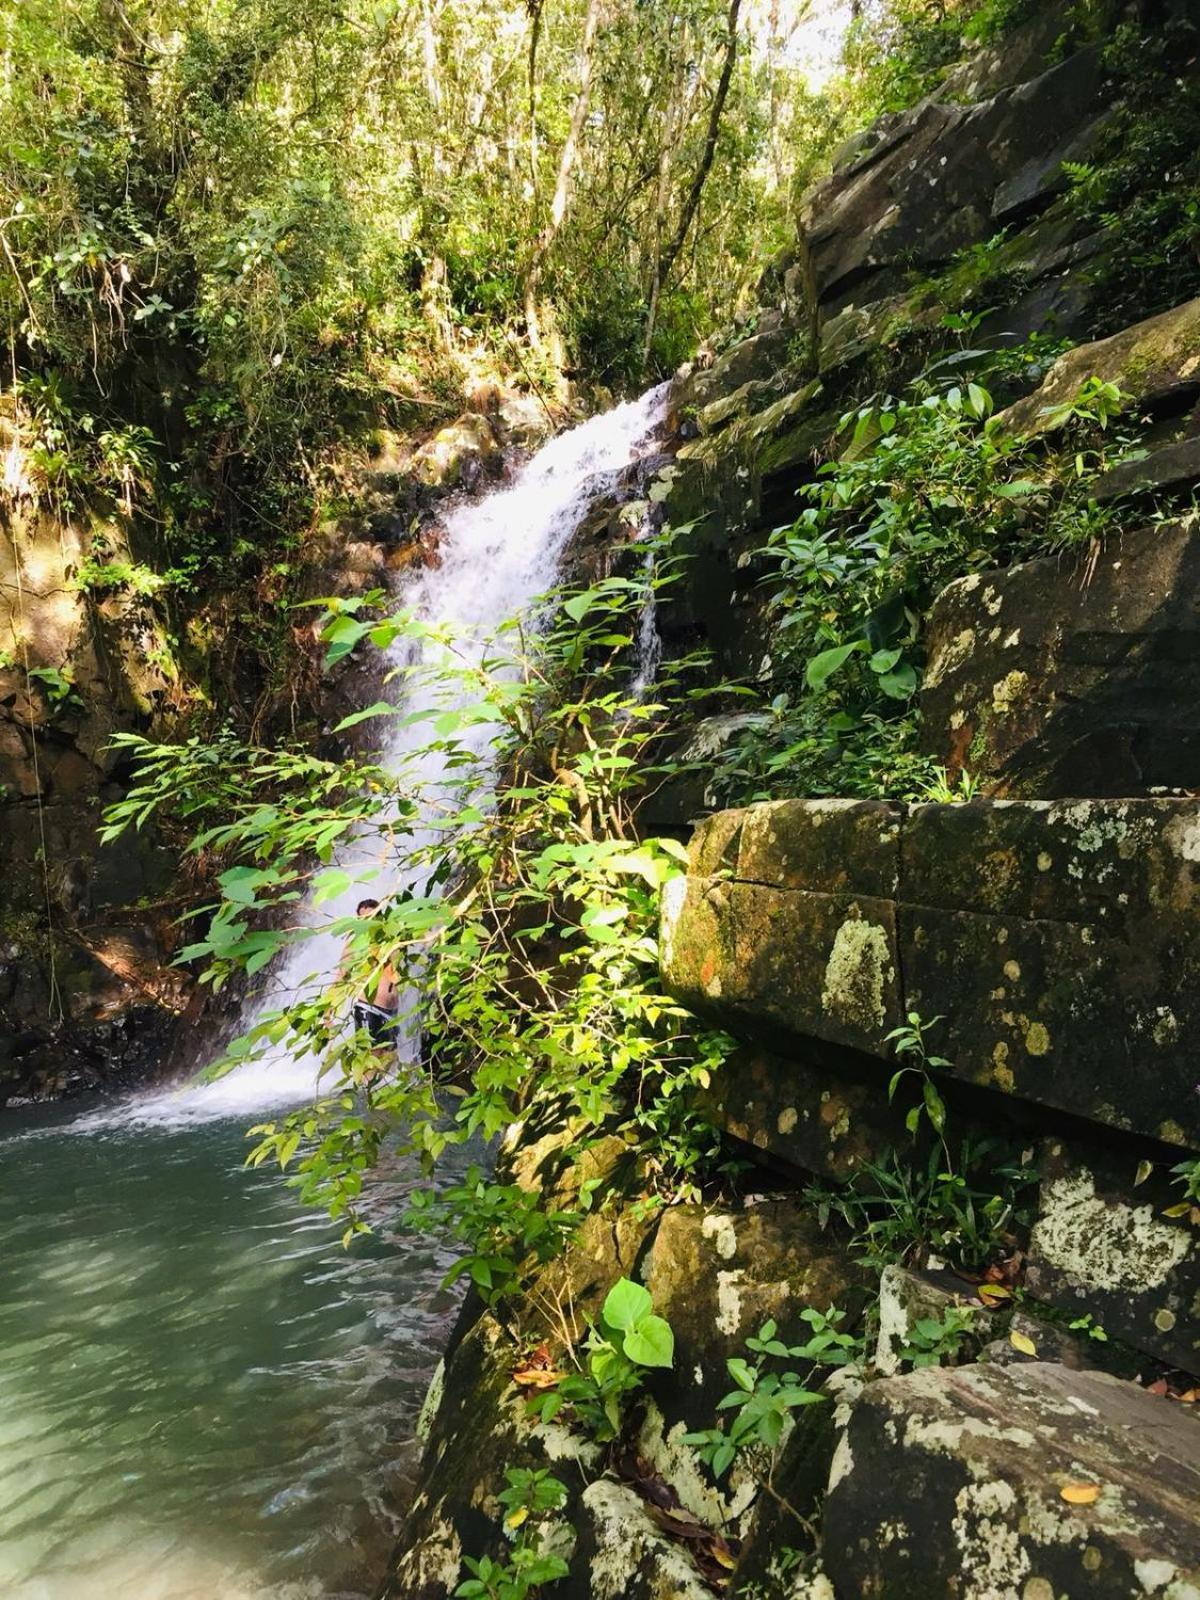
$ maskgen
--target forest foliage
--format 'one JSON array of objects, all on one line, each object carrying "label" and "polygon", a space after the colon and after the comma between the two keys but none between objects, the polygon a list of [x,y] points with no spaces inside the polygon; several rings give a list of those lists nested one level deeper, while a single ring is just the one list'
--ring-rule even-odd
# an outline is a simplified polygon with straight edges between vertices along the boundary
[{"label": "forest foliage", "polygon": [[0,308],[8,334],[0,413],[23,455],[5,483],[69,513],[95,494],[147,526],[151,574],[194,588],[198,572],[234,580],[304,532],[329,486],[321,467],[333,448],[385,424],[416,432],[460,411],[476,385],[496,376],[557,393],[568,376],[582,394],[629,390],[673,369],[702,339],[748,306],[762,268],[792,236],[796,197],[844,132],[896,97],[897,40],[905,58],[1018,9],[1011,0],[929,6],[922,0],[875,0],[857,8],[843,71],[814,89],[796,40],[820,7],[740,0],[314,0],[0,0]]}]

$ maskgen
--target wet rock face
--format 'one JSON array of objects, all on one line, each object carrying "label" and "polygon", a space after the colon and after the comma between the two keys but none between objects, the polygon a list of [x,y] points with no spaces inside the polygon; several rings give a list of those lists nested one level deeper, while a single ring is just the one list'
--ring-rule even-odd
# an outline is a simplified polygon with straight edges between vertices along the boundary
[{"label": "wet rock face", "polygon": [[[1055,1600],[1062,1595],[1111,1600],[1151,1594],[1185,1600],[1200,1577],[1200,1542],[1194,1512],[1200,1501],[1200,1426],[1181,1408],[1104,1374],[1033,1363],[1017,1367],[929,1368],[869,1385],[855,1407],[831,1471],[823,1525],[824,1561],[838,1595],[895,1599],[957,1595],[962,1600]],[[1072,1504],[1061,1491],[1083,1484],[1086,1504]]]},{"label": "wet rock face", "polygon": [[[1187,800],[934,804],[902,811],[876,803],[787,801],[719,815],[697,832],[690,875],[667,897],[661,943],[664,974],[669,990],[737,1032],[846,1045],[886,1060],[887,1034],[908,1011],[942,1019],[936,1045],[956,1077],[1030,1102],[1071,1112],[1101,1125],[1191,1147],[1200,1144],[1200,1107],[1195,1067],[1200,1031],[1200,924],[1196,912],[1200,865],[1200,803]],[[823,838],[829,847],[812,860],[807,843]]]},{"label": "wet rock face", "polygon": [[183,1003],[179,973],[168,972],[164,931],[122,910],[132,899],[164,893],[172,869],[147,832],[102,853],[95,838],[102,805],[117,796],[115,755],[108,745],[115,732],[148,729],[170,686],[160,662],[170,657],[152,604],[128,591],[81,592],[73,579],[99,538],[116,558],[130,558],[120,527],[82,517],[63,524],[24,505],[0,513],[0,1105],[14,1098],[42,1098],[144,1077],[155,1069]]},{"label": "wet rock face", "polygon": [[928,666],[921,691],[925,746],[954,774],[966,769],[995,793],[1045,797],[1131,795],[1156,787],[1200,788],[1200,545],[1200,526],[1190,517],[1107,541],[1101,553],[1060,560],[1049,558],[956,581],[939,596],[928,622]]}]

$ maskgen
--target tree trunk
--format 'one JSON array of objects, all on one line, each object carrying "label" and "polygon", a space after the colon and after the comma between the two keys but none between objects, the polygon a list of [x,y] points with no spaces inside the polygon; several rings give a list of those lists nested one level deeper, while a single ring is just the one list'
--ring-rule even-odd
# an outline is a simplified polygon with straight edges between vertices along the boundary
[{"label": "tree trunk", "polygon": [[662,291],[685,243],[699,206],[703,190],[714,160],[721,119],[728,94],[737,53],[738,31],[741,0],[730,0],[727,24],[728,31],[724,58],[721,72],[711,109],[703,154],[683,207],[675,234],[666,249],[656,259],[652,283],[642,364],[648,364]]},{"label": "tree trunk", "polygon": [[591,84],[594,62],[594,45],[599,23],[602,0],[589,0],[581,45],[579,82],[568,135],[560,155],[557,177],[549,218],[537,235],[531,254],[525,282],[525,314],[530,345],[541,354],[542,348],[537,302],[545,262],[565,219],[570,201],[572,180],[580,141],[590,106]]}]

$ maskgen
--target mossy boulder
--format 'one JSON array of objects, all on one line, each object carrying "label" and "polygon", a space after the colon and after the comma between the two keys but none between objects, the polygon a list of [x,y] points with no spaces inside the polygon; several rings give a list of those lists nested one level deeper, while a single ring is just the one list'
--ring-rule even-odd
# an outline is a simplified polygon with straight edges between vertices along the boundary
[{"label": "mossy boulder", "polygon": [[1009,802],[917,806],[907,811],[867,802],[787,801],[719,816],[700,829],[693,847],[694,869],[665,895],[660,946],[664,981],[670,991],[735,1032],[793,1055],[800,1040],[846,1046],[885,1062],[892,1054],[887,1035],[909,1011],[941,1019],[935,1043],[952,1076],[1027,1103],[1069,1112],[1102,1125],[1192,1148],[1200,1147],[1200,1104],[1194,1091],[1200,991],[1200,803],[1189,798],[1121,801]]}]

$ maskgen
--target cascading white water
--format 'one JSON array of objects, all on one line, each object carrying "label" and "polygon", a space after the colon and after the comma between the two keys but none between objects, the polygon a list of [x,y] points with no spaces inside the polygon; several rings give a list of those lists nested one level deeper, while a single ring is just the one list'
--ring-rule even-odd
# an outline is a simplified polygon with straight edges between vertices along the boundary
[{"label": "cascading white water", "polygon": [[[411,1189],[427,1182],[414,1164],[386,1158],[371,1180],[379,1232],[344,1252],[337,1224],[301,1208],[271,1172],[244,1170],[245,1128],[261,1110],[308,1097],[314,1069],[281,1056],[246,1067],[215,1084],[139,1097],[97,1114],[60,1107],[7,1120],[0,1155],[20,1205],[0,1209],[0,1250],[7,1292],[0,1299],[0,1594],[10,1600],[328,1600],[362,1600],[376,1588],[405,1492],[397,1471],[426,1384],[455,1314],[456,1298],[441,1288],[454,1254],[448,1241],[389,1229]],[[664,405],[659,391],[553,440],[504,487],[449,516],[439,565],[413,577],[397,601],[429,618],[474,630],[475,643],[553,584],[565,544],[591,501],[648,447]],[[268,1009],[331,977],[341,941],[328,931],[290,950],[255,1003]],[[423,753],[423,723],[404,730],[383,721],[382,761],[436,791],[442,757]],[[305,922],[347,915],[363,891],[354,887],[345,903],[311,909]],[[377,892],[400,886],[395,864],[382,862]],[[363,844],[345,858],[358,871]],[[449,1154],[450,1180],[465,1154]]]},{"label": "cascading white water", "polygon": [[[517,472],[512,483],[475,502],[462,504],[446,517],[439,564],[415,574],[397,596],[398,603],[426,620],[465,629],[479,659],[495,629],[506,620],[527,612],[535,598],[555,582],[564,548],[589,505],[616,481],[621,472],[646,452],[665,412],[667,384],[553,439]],[[315,1090],[312,1061],[296,1061],[282,1051],[251,1063],[215,1083],[138,1097],[125,1103],[117,1115],[146,1123],[177,1124],[192,1119],[222,1118],[304,1101]],[[341,939],[333,932],[320,932],[296,945],[281,960],[245,1020],[326,986],[342,954]],[[419,793],[435,791],[442,769],[442,754],[421,749],[428,732],[421,723],[385,734],[378,756],[384,766],[414,774]],[[381,860],[372,865],[378,875],[367,887],[359,883],[321,909],[329,924],[350,914],[361,895],[405,886],[397,866]],[[373,867],[352,846],[347,857],[357,874]],[[481,749],[491,730],[479,726],[472,737]],[[647,625],[656,639],[652,609]]]}]

